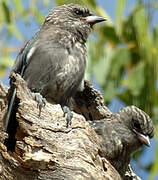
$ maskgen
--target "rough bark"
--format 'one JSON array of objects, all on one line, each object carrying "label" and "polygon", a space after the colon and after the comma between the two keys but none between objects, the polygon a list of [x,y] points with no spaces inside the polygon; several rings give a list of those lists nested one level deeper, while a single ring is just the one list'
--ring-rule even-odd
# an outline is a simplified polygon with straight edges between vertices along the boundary
[{"label": "rough bark", "polygon": [[17,130],[16,137],[17,141],[16,143],[15,152],[7,152],[7,148],[3,145],[3,141],[7,134],[3,132],[3,121],[5,117],[7,109],[7,101],[6,96],[8,88],[0,84],[0,142],[0,179],[17,180],[26,179],[32,180],[36,179],[45,180],[53,179],[66,180],[100,180],[121,179],[118,173],[105,158],[101,157],[99,153],[101,148],[99,139],[96,133],[90,126],[87,120],[101,119],[105,117],[110,116],[111,112],[105,107],[103,98],[100,93],[96,90],[87,82],[85,84],[85,91],[82,93],[78,93],[74,99],[75,111],[81,114],[73,113],[72,125],[67,128],[66,125],[66,119],[60,105],[53,105],[47,102],[46,105],[42,110],[40,117],[39,116],[39,109],[33,93],[28,89],[26,84],[22,78],[18,75],[15,75],[16,82],[15,83],[17,90],[17,97],[19,100],[18,112],[16,114],[16,118],[19,124]]}]

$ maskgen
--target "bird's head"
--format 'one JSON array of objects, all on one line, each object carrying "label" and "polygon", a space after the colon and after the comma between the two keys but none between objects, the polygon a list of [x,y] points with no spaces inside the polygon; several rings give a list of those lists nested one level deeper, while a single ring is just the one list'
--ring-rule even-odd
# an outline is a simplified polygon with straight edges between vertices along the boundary
[{"label": "bird's head", "polygon": [[[130,106],[123,109],[123,110],[119,112],[125,111],[124,112],[124,119],[125,131],[123,137],[125,141],[124,141],[128,146],[128,142],[130,142],[129,147],[131,151],[131,153],[133,152],[143,145],[150,146],[150,137],[151,139],[154,135],[154,129],[153,124],[151,119],[145,112],[134,106]],[[118,113],[120,114],[122,113]]]},{"label": "bird's head", "polygon": [[100,120],[91,121],[90,124],[91,126],[99,136],[101,141],[101,148],[100,152],[101,156],[106,157],[110,162],[123,177],[126,171],[127,171],[130,160],[131,154],[135,152],[138,149],[144,144],[148,146],[150,146],[150,140],[154,135],[154,129],[152,121],[148,115],[145,112],[134,106],[129,106],[124,108],[116,113],[112,114],[107,118]]},{"label": "bird's head", "polygon": [[78,35],[83,36],[86,40],[87,38],[89,33],[94,24],[104,21],[105,21],[105,18],[98,16],[93,15],[88,9],[77,4],[69,4],[65,5],[59,6],[51,10],[45,20],[44,25],[51,26],[52,24],[63,29],[67,30],[71,32],[77,33]]},{"label": "bird's head", "polygon": [[135,134],[137,138],[141,144],[145,144],[146,146],[150,146],[150,137],[151,139],[154,135],[154,129],[152,121],[148,115],[146,113],[139,109],[134,106],[133,105],[133,110],[134,108],[136,112],[132,114],[134,115],[133,116],[131,120],[131,128],[132,130]]}]

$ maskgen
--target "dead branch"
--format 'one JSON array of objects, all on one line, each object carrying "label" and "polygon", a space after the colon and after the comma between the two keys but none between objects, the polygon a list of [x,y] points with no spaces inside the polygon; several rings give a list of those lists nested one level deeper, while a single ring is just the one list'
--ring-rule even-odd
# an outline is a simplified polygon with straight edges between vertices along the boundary
[{"label": "dead branch", "polygon": [[12,180],[10,179],[19,180],[31,180],[35,179],[46,180],[52,179],[57,180],[100,180],[121,179],[117,172],[106,159],[99,155],[100,147],[100,141],[97,135],[86,120],[92,120],[103,118],[110,115],[111,113],[104,105],[103,99],[99,92],[93,89],[93,87],[86,82],[85,85],[85,90],[83,94],[79,93],[76,96],[74,100],[75,107],[75,111],[84,115],[84,116],[74,113],[71,127],[66,128],[66,119],[64,116],[60,105],[53,105],[47,102],[46,105],[42,110],[40,117],[39,116],[39,110],[34,95],[27,87],[26,83],[19,75],[15,75],[16,82],[15,83],[17,90],[17,97],[19,100],[18,112],[16,114],[16,118],[19,124],[16,135],[16,143],[15,152],[12,153],[7,151],[6,147],[2,143],[7,134],[2,131],[3,123],[2,119],[5,119],[5,115],[7,110],[7,99],[6,101],[7,87],[0,84],[0,135],[0,179],[5,180]]}]

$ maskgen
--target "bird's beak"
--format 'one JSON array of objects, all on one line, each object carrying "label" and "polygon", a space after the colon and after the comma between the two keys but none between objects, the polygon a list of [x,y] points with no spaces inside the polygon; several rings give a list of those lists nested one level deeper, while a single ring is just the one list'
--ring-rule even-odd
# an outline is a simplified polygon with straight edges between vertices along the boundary
[{"label": "bird's beak", "polygon": [[142,134],[137,134],[138,138],[141,142],[147,146],[151,147],[150,146],[150,141],[149,136],[146,136]]},{"label": "bird's beak", "polygon": [[107,20],[106,19],[102,17],[98,16],[90,15],[92,16],[87,16],[86,18],[86,22],[91,25],[95,25],[94,24],[102,22]]},{"label": "bird's beak", "polygon": [[135,130],[134,131],[136,134],[138,138],[141,143],[145,144],[145,145],[150,147],[150,140],[148,135],[144,135],[140,133]]}]

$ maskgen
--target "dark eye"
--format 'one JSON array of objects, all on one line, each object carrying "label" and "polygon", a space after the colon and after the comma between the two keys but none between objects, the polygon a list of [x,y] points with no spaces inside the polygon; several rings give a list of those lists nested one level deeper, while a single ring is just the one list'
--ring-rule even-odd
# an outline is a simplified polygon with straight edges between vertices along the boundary
[{"label": "dark eye", "polygon": [[75,10],[75,14],[78,15],[83,15],[83,11],[79,10]]},{"label": "dark eye", "polygon": [[134,121],[133,123],[133,127],[136,129],[140,130],[141,128],[140,124],[138,123],[140,122]]}]

